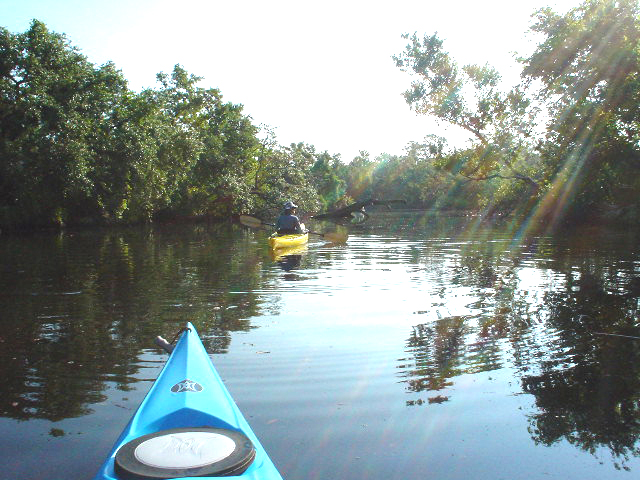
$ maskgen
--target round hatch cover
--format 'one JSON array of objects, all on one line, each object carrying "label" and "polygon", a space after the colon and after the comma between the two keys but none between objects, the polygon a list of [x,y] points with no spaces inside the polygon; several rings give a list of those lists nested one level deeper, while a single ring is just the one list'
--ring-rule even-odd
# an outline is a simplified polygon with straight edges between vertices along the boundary
[{"label": "round hatch cover", "polygon": [[255,457],[255,450],[251,442],[243,433],[232,430],[206,427],[182,428],[165,430],[140,437],[129,442],[118,450],[115,460],[116,473],[126,479],[163,479],[181,477],[221,476],[239,475],[246,470]]}]

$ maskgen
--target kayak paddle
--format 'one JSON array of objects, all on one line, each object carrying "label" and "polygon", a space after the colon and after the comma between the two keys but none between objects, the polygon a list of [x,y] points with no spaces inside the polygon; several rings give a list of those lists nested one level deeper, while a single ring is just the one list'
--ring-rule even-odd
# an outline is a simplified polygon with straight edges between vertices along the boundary
[{"label": "kayak paddle", "polygon": [[[348,234],[344,233],[334,232],[321,233],[312,231],[308,231],[308,233],[320,236],[333,243],[345,243],[348,238]],[[270,226],[275,227],[274,224],[264,222],[258,218],[246,215],[240,215],[239,219],[242,224],[246,226],[254,228],[258,228],[264,226]]]}]

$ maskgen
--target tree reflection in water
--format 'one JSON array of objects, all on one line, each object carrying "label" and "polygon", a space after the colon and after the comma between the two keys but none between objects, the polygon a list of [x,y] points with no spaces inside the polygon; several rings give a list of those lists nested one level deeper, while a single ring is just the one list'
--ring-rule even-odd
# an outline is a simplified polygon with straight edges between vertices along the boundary
[{"label": "tree reflection in water", "polygon": [[[3,295],[3,312],[0,322],[0,375],[4,381],[0,399],[0,416],[20,420],[37,418],[54,421],[86,415],[91,412],[90,405],[104,401],[108,383],[124,393],[141,380],[136,376],[146,365],[138,358],[145,349],[154,348],[152,340],[159,334],[171,340],[188,318],[202,333],[203,344],[211,354],[228,351],[232,332],[247,331],[251,328],[250,318],[259,312],[262,304],[253,290],[260,281],[260,258],[249,256],[241,246],[243,230],[235,231],[235,244],[227,240],[217,244],[210,241],[210,237],[228,238],[228,226],[209,225],[205,228],[191,227],[189,236],[177,230],[149,231],[145,236],[137,230],[110,233],[103,236],[82,232],[57,236],[42,235],[22,239],[18,237],[5,239],[4,270],[12,273],[0,278],[0,290]],[[243,285],[241,291],[233,291],[228,285]],[[20,274],[29,270],[30,276]]]},{"label": "tree reflection in water", "polygon": [[[534,395],[536,410],[528,414],[529,432],[534,442],[549,446],[563,439],[594,455],[604,446],[612,453],[616,469],[627,469],[626,460],[640,456],[640,322],[637,314],[640,301],[640,280],[633,261],[610,257],[584,255],[579,260],[551,251],[545,268],[552,273],[552,280],[537,298],[531,291],[522,291],[514,274],[522,260],[515,256],[506,261],[496,255],[494,264],[481,252],[465,252],[455,269],[457,281],[475,290],[480,298],[476,305],[483,312],[478,315],[450,316],[415,325],[407,341],[407,350],[413,358],[402,360],[401,370],[408,392],[430,392],[429,399],[448,398],[456,376],[501,369],[506,363],[517,371],[523,393]],[[408,401],[407,405],[421,405],[427,403],[423,399]]]},{"label": "tree reflection in water", "polygon": [[[534,395],[539,412],[530,417],[532,439],[548,446],[562,438],[592,453],[600,446],[607,446],[615,457],[623,461],[631,456],[640,456],[640,337],[640,326],[638,322],[638,278],[612,272],[596,275],[584,270],[579,276],[571,275],[565,292],[548,292],[545,298],[550,310],[550,324],[560,332],[555,349],[563,352],[566,360],[549,355],[540,360],[538,375],[522,375],[523,391]],[[628,337],[601,335],[604,333],[613,333]],[[625,468],[623,462],[616,467]]]},{"label": "tree reflection in water", "polygon": [[[349,245],[336,248],[314,246],[312,254],[302,254],[301,264],[280,264],[268,255],[266,239],[232,226],[111,233],[103,235],[77,233],[4,239],[3,274],[0,278],[3,308],[0,318],[0,371],[4,387],[0,402],[0,416],[16,420],[42,419],[53,421],[86,415],[96,403],[103,402],[94,416],[87,415],[86,422],[96,422],[105,403],[123,397],[118,393],[143,388],[153,376],[148,374],[164,360],[153,348],[152,339],[159,334],[170,340],[188,319],[196,325],[210,354],[226,353],[236,332],[251,333],[261,315],[288,315],[283,299],[297,299],[310,292],[303,302],[318,309],[318,315],[291,333],[328,331],[330,336],[354,331],[350,323],[341,331],[341,317],[362,319],[363,331],[375,333],[371,345],[358,345],[374,355],[379,347],[393,349],[392,357],[405,356],[398,369],[408,392],[401,400],[415,408],[454,408],[463,383],[461,376],[507,372],[518,380],[509,384],[509,392],[536,401],[526,413],[531,439],[544,446],[567,441],[592,453],[608,447],[621,469],[628,458],[638,457],[640,383],[640,331],[638,317],[640,289],[637,235],[619,235],[609,247],[590,235],[580,235],[577,241],[538,238],[525,243],[494,232],[475,231],[465,239],[465,229],[474,222],[468,218],[451,226],[410,216],[395,222],[354,226]],[[380,337],[378,326],[366,324],[368,314],[406,340],[406,323],[396,324],[396,308],[413,307],[417,292],[433,303],[426,306],[417,304],[405,346]],[[270,340],[288,335],[285,322],[266,333]],[[380,386],[395,392],[395,380],[385,371]],[[343,307],[325,298],[327,294],[349,300]],[[399,302],[379,311],[383,301],[397,296]],[[289,351],[306,356],[305,342]],[[65,432],[57,425],[47,430],[52,437]],[[327,346],[326,357],[334,358],[336,352]],[[359,299],[372,300],[370,305],[356,303]],[[290,373],[288,365],[282,361],[282,372]],[[297,324],[298,310],[289,319]],[[357,274],[363,282],[349,282]]]}]

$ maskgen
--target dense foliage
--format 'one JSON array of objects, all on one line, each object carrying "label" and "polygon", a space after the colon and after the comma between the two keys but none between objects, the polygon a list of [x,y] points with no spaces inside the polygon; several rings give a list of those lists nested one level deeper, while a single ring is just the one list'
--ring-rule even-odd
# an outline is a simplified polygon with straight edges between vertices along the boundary
[{"label": "dense foliage", "polygon": [[510,212],[519,209],[530,218],[542,218],[550,220],[576,219],[597,214],[618,214],[637,220],[640,194],[640,138],[638,129],[640,117],[640,20],[638,3],[632,0],[588,0],[565,15],[558,15],[548,8],[538,11],[531,29],[543,39],[530,57],[521,59],[523,84],[506,92],[499,91],[500,75],[490,67],[470,65],[460,67],[443,49],[443,42],[435,35],[423,37],[411,36],[404,52],[394,58],[398,67],[413,75],[414,81],[405,94],[406,101],[415,110],[466,130],[475,138],[468,148],[451,150],[440,159],[433,157],[432,163],[472,182],[484,182],[477,190],[477,207],[486,207],[487,211]]},{"label": "dense foliage", "polygon": [[467,131],[471,139],[466,146],[449,146],[446,139],[432,135],[408,145],[402,154],[385,154],[372,159],[365,150],[346,164],[340,157],[303,143],[281,146],[270,128],[255,125],[240,105],[224,102],[219,89],[197,87],[201,79],[176,66],[170,74],[159,73],[157,87],[133,93],[119,70],[111,63],[96,67],[61,35],[48,31],[45,25],[35,20],[27,32],[15,35],[0,27],[0,226],[146,221],[160,217],[207,215],[222,218],[234,213],[272,215],[284,199],[293,199],[307,212],[322,211],[367,198],[405,199],[411,207],[463,210],[551,221],[577,220],[596,214],[638,220],[640,191],[640,12],[634,0],[588,0],[562,16],[547,8],[534,13],[531,29],[541,40],[531,55],[522,59],[522,84],[504,91],[499,72],[487,65],[458,65],[437,35],[405,35],[408,45],[393,61],[414,79],[404,96],[411,109]]},{"label": "dense foliage", "polygon": [[62,35],[50,32],[42,22],[34,21],[27,32],[17,35],[0,28],[0,222],[1,226],[44,225],[85,222],[148,221],[158,216],[209,215],[221,217],[237,212],[271,208],[292,197],[309,211],[319,207],[312,167],[319,156],[313,148],[301,144],[287,148],[259,138],[260,130],[242,110],[242,106],[223,102],[220,90],[197,87],[199,79],[177,65],[171,74],[158,74],[159,87],[136,93],[130,90],[121,72],[111,63],[98,67],[92,64]]}]

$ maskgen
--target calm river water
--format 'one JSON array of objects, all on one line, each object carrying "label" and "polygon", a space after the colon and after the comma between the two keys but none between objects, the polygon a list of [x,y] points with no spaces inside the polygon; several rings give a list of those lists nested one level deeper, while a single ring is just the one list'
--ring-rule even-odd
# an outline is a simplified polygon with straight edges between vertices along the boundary
[{"label": "calm river water", "polygon": [[[509,225],[486,227],[471,218],[448,218],[395,211],[374,214],[368,224],[350,227],[347,245],[328,245],[316,236],[305,249],[287,257],[273,258],[267,247],[267,233],[229,224],[104,231],[76,231],[0,237],[0,479],[91,479],[168,357],[152,344],[156,334],[171,339],[188,320],[194,323],[232,395],[286,480],[541,479],[632,479],[640,476],[640,235],[629,231],[593,227],[576,229],[555,237],[531,236]],[[336,228],[331,224],[315,224],[317,230]]]}]

